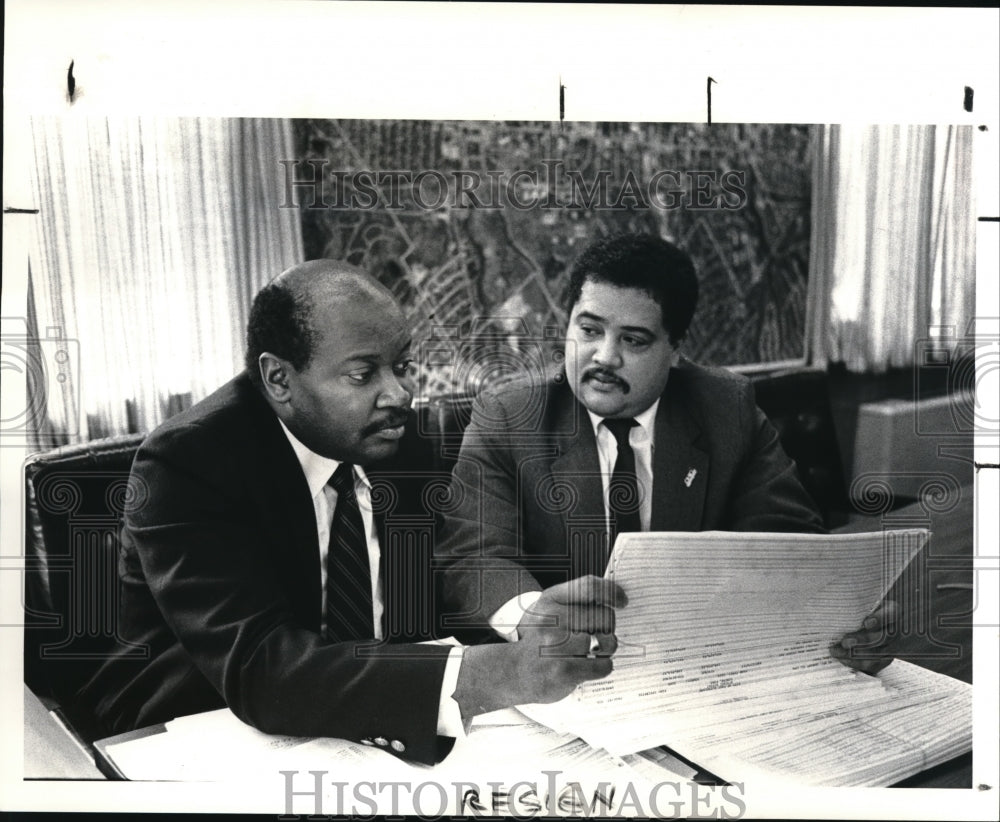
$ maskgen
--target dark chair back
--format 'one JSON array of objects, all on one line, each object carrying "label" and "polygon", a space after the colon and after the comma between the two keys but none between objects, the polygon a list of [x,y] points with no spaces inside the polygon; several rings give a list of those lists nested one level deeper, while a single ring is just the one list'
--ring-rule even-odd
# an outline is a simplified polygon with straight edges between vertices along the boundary
[{"label": "dark chair back", "polygon": [[472,396],[456,395],[437,398],[419,404],[416,409],[418,417],[418,432],[432,442],[436,462],[432,467],[435,471],[450,472],[457,460],[460,450],[465,429],[470,422],[474,400]]},{"label": "dark chair back", "polygon": [[817,368],[802,368],[754,379],[757,403],[777,429],[784,450],[796,463],[803,484],[816,503],[828,528],[845,523],[851,511],[831,407],[827,372]]},{"label": "dark chair back", "polygon": [[88,717],[74,713],[74,698],[115,646],[118,633],[120,592],[117,568],[122,518],[133,491],[128,481],[132,460],[145,435],[129,435],[60,448],[30,457],[24,468],[26,500],[24,682],[39,696],[59,704],[67,718],[85,739],[100,731]]}]

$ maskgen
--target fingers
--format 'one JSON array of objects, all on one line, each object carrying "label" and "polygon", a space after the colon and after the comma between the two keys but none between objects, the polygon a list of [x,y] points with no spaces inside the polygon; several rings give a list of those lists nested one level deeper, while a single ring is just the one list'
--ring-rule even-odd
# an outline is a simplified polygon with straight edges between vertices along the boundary
[{"label": "fingers", "polygon": [[600,679],[609,675],[613,669],[613,660],[609,657],[597,657],[592,660],[588,660],[587,668],[582,671],[582,679],[587,680]]},{"label": "fingers", "polygon": [[531,607],[519,625],[519,631],[526,633],[536,632],[546,635],[546,644],[562,644],[567,639],[567,635],[590,634],[611,635],[615,630],[615,608],[625,604],[626,597],[620,586],[613,582],[592,575],[580,577],[546,589]]},{"label": "fingers", "polygon": [[888,632],[894,627],[899,611],[898,604],[892,600],[886,600],[863,620],[861,628],[844,636],[839,644],[848,651],[856,648],[860,650],[864,649],[873,650],[878,648],[885,644]]},{"label": "fingers", "polygon": [[568,634],[609,634],[615,631],[615,612],[612,608],[588,604],[563,604],[540,601],[525,616],[519,624],[518,629],[520,633],[542,632],[554,636],[562,636]]},{"label": "fingers", "polygon": [[864,661],[867,663],[860,669],[864,672],[873,675],[881,671],[890,665],[895,657],[889,656],[885,656],[880,658]]},{"label": "fingers", "polygon": [[[541,648],[542,656],[548,658],[539,661],[547,667],[546,678],[553,683],[558,683],[555,691],[568,693],[581,682],[606,677],[613,669],[613,660],[610,653],[604,653],[589,655],[585,653],[573,655],[546,653],[551,649]],[[560,659],[552,659],[557,655]]]},{"label": "fingers", "polygon": [[855,656],[852,649],[855,646],[845,647],[850,637],[846,637],[841,642],[831,645],[829,651],[832,656],[846,666],[864,673],[874,675],[888,666],[893,660],[893,656],[888,653],[867,657]]},{"label": "fingers", "polygon": [[898,617],[899,611],[899,607],[897,602],[893,600],[886,600],[870,614],[864,619],[862,627],[869,631],[880,631],[890,629],[895,623]]},{"label": "fingers", "polygon": [[881,629],[876,630],[862,630],[846,634],[841,640],[841,644],[848,650],[856,648],[860,651],[872,651],[876,650],[885,644],[885,632]]},{"label": "fingers", "polygon": [[605,677],[613,670],[612,656],[617,648],[617,641],[614,635],[602,634],[586,636],[588,653],[564,661],[563,674],[577,683]]},{"label": "fingers", "polygon": [[[612,636],[600,635],[595,638],[585,634],[576,634],[569,637],[562,646],[540,645],[522,641],[501,646],[499,653],[509,658],[493,675],[501,680],[511,682],[511,695],[506,701],[512,705],[536,702],[554,702],[564,698],[583,682],[606,677],[613,669],[612,655],[617,645]],[[593,638],[596,642],[595,653],[588,654]],[[472,648],[473,655],[479,650]]]},{"label": "fingers", "polygon": [[882,670],[892,662],[893,656],[890,651],[880,651],[884,646],[884,633],[880,631],[866,631],[862,630],[844,636],[841,641],[830,646],[830,654],[848,667],[870,674],[875,674]]},{"label": "fingers", "polygon": [[841,640],[830,647],[830,655],[846,666],[867,674],[876,674],[885,668],[892,662],[893,656],[890,651],[884,650],[888,638],[887,634],[894,626],[899,614],[899,604],[892,600],[887,600],[882,603],[864,619],[860,630],[845,635]]},{"label": "fingers", "polygon": [[577,604],[586,603],[609,607],[624,607],[627,603],[627,597],[621,587],[613,581],[592,575],[586,575],[549,588],[542,594],[565,604]]},{"label": "fingers", "polygon": [[553,643],[539,644],[539,655],[543,657],[563,657],[586,658],[611,657],[617,649],[618,645],[617,637],[610,633],[573,633]]},{"label": "fingers", "polygon": [[[556,616],[555,622],[543,628],[534,629],[536,644],[554,647],[561,647],[571,643],[584,643],[584,653],[589,652],[590,638],[597,637],[602,649],[607,648],[611,642],[606,637],[614,638],[615,628],[615,614],[611,608],[581,607],[569,607],[563,614]],[[618,647],[616,638],[613,646]]]},{"label": "fingers", "polygon": [[571,605],[568,609],[569,630],[573,633],[598,634],[613,634],[615,630],[615,612],[612,608],[593,605]]},{"label": "fingers", "polygon": [[617,649],[618,643],[615,634],[595,634],[590,636],[589,641],[589,647],[587,657],[591,659],[602,656],[612,656]]}]

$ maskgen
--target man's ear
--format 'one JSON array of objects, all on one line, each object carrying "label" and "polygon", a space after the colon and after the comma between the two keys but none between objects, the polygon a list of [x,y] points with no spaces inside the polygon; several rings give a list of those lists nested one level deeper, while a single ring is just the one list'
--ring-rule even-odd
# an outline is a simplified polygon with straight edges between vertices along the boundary
[{"label": "man's ear", "polygon": [[263,386],[269,398],[275,402],[284,404],[290,401],[289,374],[292,369],[288,362],[268,352],[263,352],[259,357],[258,362]]},{"label": "man's ear", "polygon": [[681,346],[683,342],[683,339],[677,342],[671,355],[669,366],[671,368],[676,368],[680,362],[681,356]]}]

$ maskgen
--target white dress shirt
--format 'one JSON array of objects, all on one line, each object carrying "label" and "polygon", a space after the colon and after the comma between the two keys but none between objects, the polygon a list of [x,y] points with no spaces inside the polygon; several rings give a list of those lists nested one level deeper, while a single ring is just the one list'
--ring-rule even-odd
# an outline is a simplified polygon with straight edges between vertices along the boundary
[{"label": "white dress shirt", "polygon": [[[303,470],[312,499],[316,520],[321,573],[322,604],[321,611],[321,631],[325,633],[326,623],[326,601],[327,561],[330,533],[338,495],[328,483],[341,462],[318,455],[298,440],[279,419],[283,430]],[[380,544],[371,505],[371,485],[362,467],[354,465],[355,491],[366,535],[372,592],[374,639],[384,640],[382,625],[384,599],[380,569]],[[438,731],[440,735],[452,737],[465,736],[459,707],[453,696],[457,683],[463,648],[455,647],[450,653],[446,665],[439,704]]]},{"label": "white dress shirt", "polygon": [[[650,407],[633,418],[639,423],[630,430],[629,441],[635,455],[637,484],[640,497],[640,523],[644,531],[649,531],[651,519],[653,474],[652,469],[655,420],[659,402],[659,398]],[[608,503],[608,490],[618,453],[617,442],[610,430],[603,424],[603,418],[587,410],[595,434],[601,475],[606,522],[610,528],[610,509]],[[511,599],[493,614],[489,621],[494,631],[509,641],[517,641],[516,628],[524,614],[539,598],[540,592],[529,592]]]}]

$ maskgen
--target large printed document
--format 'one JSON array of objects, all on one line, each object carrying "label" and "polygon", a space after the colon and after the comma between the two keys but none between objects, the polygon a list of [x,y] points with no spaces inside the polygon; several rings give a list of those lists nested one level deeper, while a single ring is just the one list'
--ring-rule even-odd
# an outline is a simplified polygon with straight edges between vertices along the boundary
[{"label": "large printed document", "polygon": [[813,535],[716,532],[624,534],[617,542],[606,574],[624,587],[629,605],[617,611],[618,650],[612,675],[583,685],[561,703],[523,707],[532,718],[619,755],[664,744],[729,781],[785,780],[814,785],[887,785],[971,749],[971,686],[898,660],[876,677],[855,672],[829,656],[829,646],[848,632],[857,630],[929,537],[923,529],[847,535]]}]

